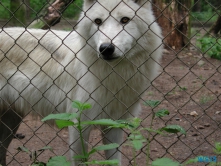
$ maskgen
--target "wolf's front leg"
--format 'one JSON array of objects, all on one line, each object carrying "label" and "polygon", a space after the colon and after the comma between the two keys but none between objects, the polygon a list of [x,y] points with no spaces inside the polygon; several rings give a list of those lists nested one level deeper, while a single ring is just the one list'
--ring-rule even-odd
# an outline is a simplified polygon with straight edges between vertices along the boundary
[{"label": "wolf's front leg", "polygon": [[[83,149],[81,140],[79,131],[75,128],[71,126],[70,128],[69,126],[69,145],[71,150],[70,151],[72,163],[72,166],[76,166],[80,165],[81,166],[85,166],[83,165],[81,160],[73,160],[73,157],[76,155],[83,155]],[[85,129],[82,134],[83,138],[84,146],[85,149],[84,149],[87,153],[88,149],[88,143],[90,132],[92,128],[93,127],[89,127]]]},{"label": "wolf's front leg", "polygon": [[[124,133],[122,129],[113,129],[109,130],[103,133],[102,131],[103,137],[103,143],[105,144],[116,143],[120,146],[122,145],[123,141],[123,133]],[[121,165],[121,152],[117,149],[111,149],[113,150],[109,150],[105,151],[105,155],[107,160],[110,159],[118,159],[119,161],[119,165]]]}]

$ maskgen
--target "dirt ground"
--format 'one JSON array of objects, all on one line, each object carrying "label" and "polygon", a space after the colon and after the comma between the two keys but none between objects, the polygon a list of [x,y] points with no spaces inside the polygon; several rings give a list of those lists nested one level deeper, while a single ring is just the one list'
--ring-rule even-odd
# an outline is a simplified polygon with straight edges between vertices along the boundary
[{"label": "dirt ground", "polygon": [[[221,141],[221,61],[209,58],[196,49],[194,38],[189,49],[165,51],[163,57],[161,65],[162,67],[160,76],[152,82],[152,86],[146,92],[142,100],[158,100],[162,102],[157,107],[153,109],[141,103],[143,110],[140,116],[142,120],[142,126],[147,128],[150,124],[150,120],[153,112],[163,108],[170,110],[170,115],[166,117],[154,119],[154,129],[170,124],[177,124],[183,127],[187,132],[186,136],[178,134],[170,134],[167,136],[163,136],[152,134],[153,140],[150,144],[151,152],[151,160],[163,157],[168,157],[176,161],[183,163],[188,159],[193,158],[199,155],[208,156],[214,156],[213,150],[215,141]],[[39,152],[38,161],[47,161],[51,156],[62,155],[69,156],[68,147],[68,130],[59,130],[46,124],[42,124],[39,120],[32,119],[29,115],[23,121],[17,133],[22,133],[26,137],[23,139],[14,139],[8,150],[7,158],[8,166],[27,166],[31,163],[29,155],[15,150],[20,146],[24,146],[33,151],[40,149],[45,146],[52,146],[53,152],[49,151]],[[132,161],[133,155],[131,149],[125,142],[122,147],[123,166],[130,166],[134,163]],[[95,130],[90,136],[89,146],[94,146],[101,143],[102,138],[99,131]],[[146,144],[136,155],[137,165],[144,166],[146,157]],[[103,153],[94,155],[93,159],[100,159],[104,158]],[[198,166],[207,165],[204,163],[197,163],[191,165]],[[144,137],[148,137],[148,133],[144,133]],[[217,159],[221,162],[221,155]],[[125,133],[125,139],[129,133]]]}]

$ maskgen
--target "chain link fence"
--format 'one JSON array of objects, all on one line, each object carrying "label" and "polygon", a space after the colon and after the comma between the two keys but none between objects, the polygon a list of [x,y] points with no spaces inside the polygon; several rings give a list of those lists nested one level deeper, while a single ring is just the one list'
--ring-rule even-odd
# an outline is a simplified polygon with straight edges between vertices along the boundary
[{"label": "chain link fence", "polygon": [[[133,149],[128,144],[127,138],[130,134],[128,130],[124,130],[124,141],[118,150],[122,155],[122,166],[138,165],[142,166],[146,165],[147,148],[150,146],[150,161],[154,160],[158,158],[167,157],[184,164],[189,159],[198,156],[203,156],[207,157],[216,156],[218,161],[221,161],[221,156],[214,154],[215,142],[221,142],[221,60],[221,44],[219,31],[215,34],[212,30],[220,16],[220,7],[221,3],[217,2],[196,0],[187,5],[187,1],[171,0],[167,2],[155,1],[151,2],[152,4],[156,20],[162,28],[163,34],[162,42],[165,47],[160,65],[161,66],[159,74],[144,91],[138,94],[141,103],[142,111],[139,117],[141,120],[140,128],[150,126],[153,113],[166,108],[170,113],[167,117],[155,118],[153,122],[153,129],[158,129],[170,124],[182,126],[186,131],[186,136],[179,134],[172,134],[162,135],[152,132],[143,132],[144,137],[150,139],[150,144],[144,143],[142,148],[134,154]],[[28,103],[32,105],[29,112],[21,122],[17,134],[10,133],[15,137],[7,150],[7,155],[6,157],[8,166],[18,166],[31,164],[30,156],[37,152],[37,161],[42,161],[46,162],[51,157],[57,155],[63,155],[69,157],[70,146],[68,142],[68,133],[67,129],[57,129],[53,125],[39,122],[45,116],[40,114],[38,118],[34,118],[30,115],[42,98],[47,98],[47,103],[42,104],[54,105],[56,112],[60,112],[60,104],[66,100],[74,100],[68,93],[75,88],[81,88],[81,78],[74,78],[70,72],[69,77],[77,86],[67,86],[65,91],[57,85],[62,72],[58,75],[54,75],[53,70],[59,70],[60,67],[51,69],[52,72],[45,73],[44,65],[52,59],[56,62],[58,66],[61,66],[68,72],[75,61],[60,63],[58,55],[61,47],[72,51],[70,44],[65,43],[65,40],[78,25],[81,21],[78,22],[69,18],[62,16],[60,23],[55,26],[50,27],[43,36],[37,36],[28,29],[25,30],[17,36],[10,36],[5,29],[14,25],[12,21],[16,15],[15,13],[25,7],[30,9],[29,14],[34,11],[31,5],[28,1],[21,1],[21,3],[14,12],[10,12],[9,2],[3,1],[0,4],[0,10],[9,12],[9,16],[1,19],[0,23],[2,28],[0,32],[8,34],[8,40],[14,40],[14,44],[5,51],[4,45],[0,43],[0,71],[6,60],[9,61],[15,65],[13,73],[20,72],[30,80],[30,84],[23,85],[24,89],[18,93],[15,103],[24,96],[22,95],[30,86],[40,87],[33,83],[40,72],[46,77],[50,77],[50,86],[38,90],[42,97],[37,99],[34,104]],[[96,129],[92,132],[88,143],[89,149],[95,146],[102,144],[103,137],[102,132],[99,128],[95,127]],[[19,42],[19,38],[28,33],[29,38],[33,38],[39,43],[31,48],[27,45],[24,49]],[[50,101],[50,97],[47,93],[50,88],[56,89],[61,92],[64,98],[56,104]],[[19,83],[11,83],[11,79],[15,74],[7,76],[0,72],[0,78],[5,80],[4,85],[0,83],[0,92],[2,92],[7,84],[16,89]],[[11,50],[16,48],[25,52],[17,65],[9,55]],[[32,61],[33,68],[38,68],[38,71],[32,71],[34,74],[28,76],[23,65],[28,61]],[[99,65],[99,59],[89,64],[84,64],[88,70],[85,75],[93,74],[98,78],[97,73],[92,73],[94,65]],[[56,42],[59,40],[59,46],[52,51],[47,49],[43,44]],[[32,55],[37,56],[39,47],[44,50],[45,57],[44,61],[40,61]],[[106,159],[103,152],[94,154],[91,159]],[[89,98],[93,99],[96,88],[91,90],[86,89]],[[22,146],[27,148],[31,151],[27,153],[20,152],[17,148]],[[153,107],[144,103],[147,101],[156,102],[161,102]],[[31,19],[25,23],[18,18],[15,19],[27,28]],[[1,145],[0,143],[1,150],[8,148],[3,145],[5,140],[0,136]],[[67,31],[68,36],[63,36],[62,32],[52,31],[56,29]],[[53,151],[43,151],[42,147],[49,146],[53,148]],[[207,165],[210,163],[202,162],[198,162],[189,165]],[[48,41],[43,40],[48,33],[52,34],[53,38],[47,39]],[[116,66],[106,65],[112,68],[112,73],[116,74]],[[109,105],[108,101],[103,107],[102,103],[96,103],[104,109]],[[107,81],[109,74],[99,81],[103,82]],[[48,1],[42,4],[41,9],[49,5]],[[75,8],[81,8],[77,2],[73,2]],[[0,113],[1,125],[5,114]],[[112,96],[119,102],[117,92]],[[84,63],[80,57],[76,56],[76,60]],[[90,44],[91,35],[85,45]],[[6,99],[1,98],[1,104]],[[105,99],[105,95],[100,97]],[[3,153],[4,152],[0,152],[0,157]],[[133,162],[136,157],[136,163]],[[9,104],[12,109],[13,105]]]}]

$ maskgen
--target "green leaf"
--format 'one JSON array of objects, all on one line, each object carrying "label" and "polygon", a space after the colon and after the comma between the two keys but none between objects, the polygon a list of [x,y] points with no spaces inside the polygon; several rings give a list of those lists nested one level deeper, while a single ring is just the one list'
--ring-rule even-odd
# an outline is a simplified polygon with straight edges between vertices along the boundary
[{"label": "green leaf", "polygon": [[119,145],[115,143],[112,144],[104,145],[94,147],[88,154],[90,155],[96,152],[101,151],[109,150],[114,149],[119,147]]},{"label": "green leaf", "polygon": [[74,122],[67,120],[57,120],[55,121],[57,126],[59,129],[64,128],[69,126],[73,126],[76,124]]},{"label": "green leaf", "polygon": [[80,155],[76,155],[72,158],[75,160],[80,160],[83,161],[81,160],[87,161],[85,160],[89,157],[88,156]]},{"label": "green leaf", "polygon": [[169,125],[160,129],[163,130],[169,133],[178,133],[179,132],[185,135],[186,135],[186,132],[181,126],[177,125]]},{"label": "green leaf", "polygon": [[69,162],[65,159],[67,158],[63,156],[55,156],[57,157],[53,157],[48,161],[47,166],[71,166],[71,162]]},{"label": "green leaf", "polygon": [[91,104],[87,103],[83,103],[79,101],[75,100],[74,102],[73,100],[72,107],[77,109],[81,111],[89,109],[92,107]]},{"label": "green leaf", "polygon": [[111,128],[115,128],[113,127],[118,128],[127,128],[127,129],[131,128],[135,128],[135,125],[130,122],[127,120],[116,120],[115,122],[119,123],[118,124],[111,126],[109,127]]},{"label": "green leaf", "polygon": [[188,165],[194,163],[198,163],[199,161],[197,156],[196,158],[190,159],[186,161],[183,165]]},{"label": "green leaf", "polygon": [[127,138],[134,140],[140,140],[144,138],[141,134],[129,134],[131,135]]},{"label": "green leaf", "polygon": [[46,146],[42,148],[37,151],[43,151],[48,150],[53,151],[53,148],[50,146]]},{"label": "green leaf", "polygon": [[143,147],[143,143],[147,141],[143,136],[143,135],[138,133],[136,134],[130,134],[130,137],[129,135],[128,139],[130,142],[130,144],[128,145],[132,146],[135,150],[139,150]]},{"label": "green leaf", "polygon": [[29,149],[25,147],[21,146],[17,148],[18,151],[27,152],[25,153],[30,153]]},{"label": "green leaf", "polygon": [[83,103],[82,103],[79,101],[76,100],[72,102],[72,107],[77,109],[80,110],[81,110]]},{"label": "green leaf", "polygon": [[132,147],[136,150],[140,150],[143,146],[143,143],[147,141],[144,139],[140,139],[142,140],[135,140],[129,141],[132,143]]},{"label": "green leaf", "polygon": [[146,100],[144,104],[153,108],[159,105],[160,103],[160,101],[156,100],[147,100],[147,102]]},{"label": "green leaf", "polygon": [[61,113],[59,114],[51,114],[42,119],[43,122],[49,120],[57,120],[55,119],[60,120],[71,120],[76,118],[80,115],[76,113]]},{"label": "green leaf", "polygon": [[221,153],[221,143],[220,142],[216,142],[215,145],[214,153],[218,155],[220,155]]},{"label": "green leaf", "polygon": [[158,111],[155,113],[156,118],[157,117],[163,117],[169,115],[171,113],[166,109],[162,109]]},{"label": "green leaf", "polygon": [[118,165],[119,164],[119,160],[106,160],[98,161],[94,160],[90,162],[85,162],[85,164],[92,164],[105,165]]},{"label": "green leaf", "polygon": [[108,126],[121,125],[119,123],[110,119],[100,119],[100,120],[86,121],[81,122],[82,125],[104,125]]},{"label": "green leaf", "polygon": [[93,149],[97,151],[102,151],[114,149],[119,147],[119,145],[115,143],[110,144],[104,145],[94,147]]},{"label": "green leaf", "polygon": [[82,110],[92,109],[90,108],[92,108],[91,104],[87,103],[84,103],[82,106]]},{"label": "green leaf", "polygon": [[175,162],[172,160],[168,158],[160,158],[162,159],[158,159],[152,162],[151,166],[180,166],[180,163],[176,162]]}]

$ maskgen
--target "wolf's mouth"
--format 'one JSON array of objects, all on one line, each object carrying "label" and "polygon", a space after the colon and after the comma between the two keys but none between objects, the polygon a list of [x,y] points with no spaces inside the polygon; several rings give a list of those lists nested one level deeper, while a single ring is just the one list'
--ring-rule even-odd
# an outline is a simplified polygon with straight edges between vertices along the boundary
[{"label": "wolf's mouth", "polygon": [[99,57],[104,60],[107,61],[109,61],[110,62],[120,58],[119,56],[114,56],[114,55],[110,57],[106,56],[104,56],[101,54],[100,53]]}]

